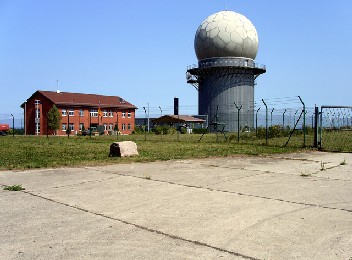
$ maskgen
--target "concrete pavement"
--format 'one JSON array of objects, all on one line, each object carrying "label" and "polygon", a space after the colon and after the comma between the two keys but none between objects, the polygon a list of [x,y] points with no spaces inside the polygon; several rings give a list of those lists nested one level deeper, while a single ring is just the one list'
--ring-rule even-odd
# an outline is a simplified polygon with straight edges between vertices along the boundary
[{"label": "concrete pavement", "polygon": [[19,192],[0,190],[0,259],[197,259],[351,259],[352,252],[352,154],[314,152],[308,153],[255,157],[244,156],[146,163],[121,164],[93,167],[49,169],[24,171],[0,171],[0,185],[21,185],[27,190]]}]

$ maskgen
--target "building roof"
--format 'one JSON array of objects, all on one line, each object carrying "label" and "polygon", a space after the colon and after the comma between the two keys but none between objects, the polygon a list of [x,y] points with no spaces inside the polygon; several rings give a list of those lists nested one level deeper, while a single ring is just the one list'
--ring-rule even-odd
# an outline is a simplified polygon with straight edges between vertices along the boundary
[{"label": "building roof", "polygon": [[192,116],[186,115],[164,115],[164,116],[157,118],[151,121],[155,124],[156,123],[203,123],[205,120],[197,118]]},{"label": "building roof", "polygon": [[38,93],[42,95],[53,102],[56,106],[82,106],[89,107],[112,108],[123,108],[138,109],[135,106],[118,96],[108,96],[93,94],[73,93],[67,92],[51,91],[47,91],[37,90],[27,101]]}]

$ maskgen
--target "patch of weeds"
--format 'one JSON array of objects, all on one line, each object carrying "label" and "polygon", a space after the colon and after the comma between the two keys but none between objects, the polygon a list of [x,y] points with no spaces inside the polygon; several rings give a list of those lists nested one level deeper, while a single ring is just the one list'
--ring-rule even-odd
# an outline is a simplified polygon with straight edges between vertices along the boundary
[{"label": "patch of weeds", "polygon": [[324,171],[325,169],[325,165],[326,163],[322,161],[321,162],[320,166],[321,164],[320,171]]},{"label": "patch of weeds", "polygon": [[19,191],[24,190],[26,189],[22,187],[21,184],[20,185],[16,185],[8,186],[4,187],[3,191],[4,190],[13,191]]},{"label": "patch of weeds", "polygon": [[347,165],[346,159],[344,157],[344,159],[341,163],[340,161],[340,165]]}]

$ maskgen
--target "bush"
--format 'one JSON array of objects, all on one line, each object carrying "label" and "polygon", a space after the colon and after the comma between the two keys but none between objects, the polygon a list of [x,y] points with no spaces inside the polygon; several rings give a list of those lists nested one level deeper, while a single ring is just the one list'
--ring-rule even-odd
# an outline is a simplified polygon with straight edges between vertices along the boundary
[{"label": "bush", "polygon": [[269,138],[276,138],[286,136],[287,131],[283,129],[282,128],[281,126],[277,125],[272,125],[274,126],[270,126],[268,130],[269,131],[268,136],[269,134]]},{"label": "bush", "polygon": [[146,132],[144,130],[145,126],[136,126],[133,132],[131,133],[134,134],[140,134]]},{"label": "bush", "polygon": [[152,132],[153,132],[157,135],[163,134],[164,135],[169,133],[170,127],[171,126],[165,125],[157,125],[159,126],[155,126],[152,128]]},{"label": "bush", "polygon": [[187,128],[185,127],[180,127],[179,130],[181,134],[186,134],[187,132]]},{"label": "bush", "polygon": [[[279,125],[275,125],[268,127],[268,137],[271,138],[288,137],[290,133],[290,128],[288,127],[284,129]],[[259,138],[266,138],[266,128],[264,127],[258,127],[256,130],[256,137]]]},{"label": "bush", "polygon": [[[17,135],[23,135],[24,133],[24,129],[22,128],[15,128],[14,130],[14,134]],[[8,135],[13,135],[13,129],[11,128],[5,133]]]},{"label": "bush", "polygon": [[208,133],[208,129],[206,128],[193,128],[192,131],[193,134],[204,134]]}]

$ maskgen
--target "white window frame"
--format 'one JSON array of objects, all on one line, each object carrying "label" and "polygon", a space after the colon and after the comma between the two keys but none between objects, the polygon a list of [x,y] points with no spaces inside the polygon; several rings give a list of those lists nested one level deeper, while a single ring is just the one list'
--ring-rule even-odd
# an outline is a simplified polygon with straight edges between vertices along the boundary
[{"label": "white window frame", "polygon": [[67,116],[67,110],[66,109],[62,109],[62,114],[61,112],[62,116]]},{"label": "white window frame", "polygon": [[108,124],[103,124],[104,126],[104,131],[107,131],[108,129]]},{"label": "white window frame", "polygon": [[69,126],[69,128],[71,132],[74,131],[74,123],[70,123]]},{"label": "white window frame", "polygon": [[64,122],[61,126],[61,130],[64,131],[68,130],[67,129],[67,124],[65,123]]},{"label": "white window frame", "polygon": [[114,116],[113,113],[115,113],[111,110],[109,110],[109,117],[113,117]]},{"label": "white window frame", "polygon": [[83,131],[84,123],[80,123],[79,126],[79,130],[82,131]]},{"label": "white window frame", "polygon": [[108,111],[107,110],[103,110],[103,117],[108,117]]},{"label": "white window frame", "polygon": [[74,116],[74,109],[69,109],[69,113],[68,111],[69,116]]},{"label": "white window frame", "polygon": [[131,130],[131,125],[132,124],[128,123],[127,128],[129,130]]},{"label": "white window frame", "polygon": [[39,119],[41,115],[40,110],[40,108],[37,108],[35,112],[36,114],[36,118],[38,118]]},{"label": "white window frame", "polygon": [[98,117],[98,109],[91,109],[90,112],[90,116],[93,117]]},{"label": "white window frame", "polygon": [[126,124],[124,122],[122,125],[122,130],[126,130]]},{"label": "white window frame", "polygon": [[36,129],[35,132],[38,136],[40,133],[40,123],[39,121],[36,125]]},{"label": "white window frame", "polygon": [[126,111],[124,110],[122,110],[122,118],[125,118],[126,116]]},{"label": "white window frame", "polygon": [[113,124],[109,124],[109,130],[112,131],[113,129]]},{"label": "white window frame", "polygon": [[82,117],[84,116],[84,110],[83,109],[79,109],[79,116]]}]

